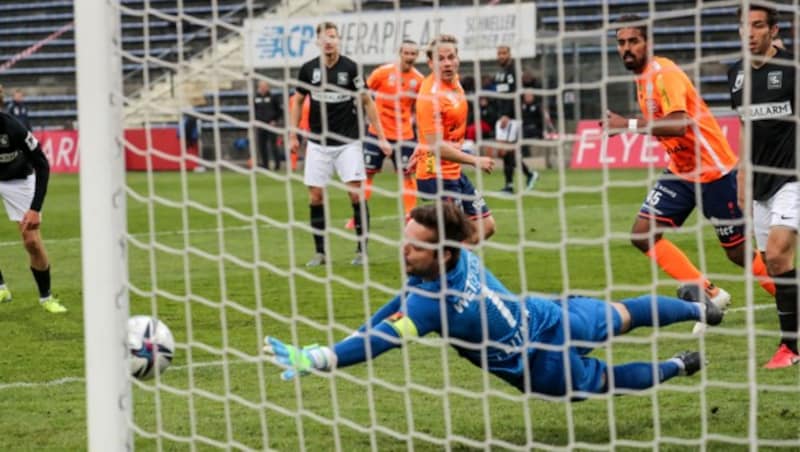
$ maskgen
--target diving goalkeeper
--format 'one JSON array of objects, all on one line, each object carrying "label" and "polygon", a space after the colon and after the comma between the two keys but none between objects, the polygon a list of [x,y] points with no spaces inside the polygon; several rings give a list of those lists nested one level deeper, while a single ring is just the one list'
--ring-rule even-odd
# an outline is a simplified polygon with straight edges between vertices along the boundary
[{"label": "diving goalkeeper", "polygon": [[367,323],[350,336],[331,347],[313,345],[300,349],[269,336],[264,339],[266,354],[284,368],[282,379],[361,363],[400,345],[404,339],[436,333],[447,339],[455,339],[451,344],[463,358],[509,383],[521,391],[582,399],[589,393],[621,393],[648,388],[677,376],[692,375],[701,368],[703,360],[698,352],[684,352],[657,364],[657,373],[652,362],[633,362],[611,367],[604,361],[586,356],[595,346],[605,343],[610,335],[617,336],[643,326],[663,326],[682,321],[703,321],[710,325],[720,324],[724,314],[695,286],[682,286],[677,292],[682,299],[647,295],[612,303],[585,297],[569,297],[559,300],[531,297],[519,299],[503,286],[474,254],[459,245],[473,233],[471,221],[452,203],[442,203],[440,212],[434,204],[415,208],[406,227],[403,251],[408,278],[405,291],[380,308]]}]

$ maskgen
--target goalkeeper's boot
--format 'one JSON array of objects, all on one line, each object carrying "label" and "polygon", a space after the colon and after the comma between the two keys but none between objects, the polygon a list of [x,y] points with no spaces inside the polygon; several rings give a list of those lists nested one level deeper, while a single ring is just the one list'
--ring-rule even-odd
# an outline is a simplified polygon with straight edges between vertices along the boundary
[{"label": "goalkeeper's boot", "polygon": [[50,313],[58,314],[67,312],[67,308],[63,306],[60,302],[60,300],[52,295],[40,300],[40,303],[44,310]]},{"label": "goalkeeper's boot", "polygon": [[[693,328],[693,334],[699,335],[704,333],[707,325],[718,325],[722,322],[725,311],[730,304],[730,294],[724,290],[711,285],[702,292],[697,284],[684,284],[679,287],[677,291],[678,298],[688,301],[701,303],[705,306],[704,322],[696,322]],[[714,290],[709,292],[709,288]]]},{"label": "goalkeeper's boot", "polygon": [[0,289],[0,303],[4,303],[11,302],[12,300],[12,295],[10,291],[7,287],[4,287]]},{"label": "goalkeeper's boot", "polygon": [[316,253],[312,259],[306,263],[306,267],[318,267],[324,265],[326,261],[325,256],[323,253]]},{"label": "goalkeeper's boot", "polygon": [[685,351],[677,354],[672,358],[680,368],[678,376],[691,376],[700,370],[704,364],[701,354],[698,352]]},{"label": "goalkeeper's boot", "polygon": [[773,356],[764,366],[765,369],[779,369],[793,366],[794,365],[800,363],[800,355],[795,353],[785,344],[781,344],[776,352]]}]

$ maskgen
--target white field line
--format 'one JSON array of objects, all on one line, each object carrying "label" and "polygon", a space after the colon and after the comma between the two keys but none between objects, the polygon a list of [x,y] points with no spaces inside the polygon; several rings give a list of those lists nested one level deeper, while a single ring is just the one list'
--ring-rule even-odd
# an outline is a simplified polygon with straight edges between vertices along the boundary
[{"label": "white field line", "polygon": [[[0,383],[0,391],[13,389],[28,388],[53,387],[76,383],[85,383],[84,377],[63,377],[58,379],[42,382],[22,382]],[[212,361],[169,367],[173,372],[187,369],[191,367],[195,368],[221,366],[225,363],[222,361]],[[774,308],[774,304],[770,303],[765,303],[752,306],[754,310],[760,310]],[[728,309],[727,314],[744,312],[748,309],[745,307]],[[252,363],[252,361],[238,360],[227,360],[229,365]]]}]

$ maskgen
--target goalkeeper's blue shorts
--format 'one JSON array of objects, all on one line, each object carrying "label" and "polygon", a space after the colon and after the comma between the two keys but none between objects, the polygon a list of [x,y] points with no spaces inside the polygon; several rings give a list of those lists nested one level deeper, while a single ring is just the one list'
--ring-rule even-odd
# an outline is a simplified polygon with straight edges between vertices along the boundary
[{"label": "goalkeeper's blue shorts", "polygon": [[[611,304],[593,298],[574,296],[560,302],[567,305],[569,332],[563,320],[553,327],[541,334],[536,340],[540,343],[556,346],[564,345],[568,333],[571,343],[566,353],[563,348],[555,349],[537,347],[530,364],[531,391],[547,395],[560,396],[567,394],[568,384],[575,391],[585,393],[599,393],[605,391],[607,384],[606,373],[608,364],[598,359],[585,356],[598,346],[605,344],[609,337],[620,333],[621,317]],[[572,394],[573,399],[586,398],[581,394]]]}]

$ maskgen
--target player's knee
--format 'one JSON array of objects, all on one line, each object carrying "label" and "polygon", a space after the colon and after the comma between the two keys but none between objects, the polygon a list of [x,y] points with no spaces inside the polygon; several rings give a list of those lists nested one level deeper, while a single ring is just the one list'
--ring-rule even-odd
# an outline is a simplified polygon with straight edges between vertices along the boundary
[{"label": "player's knee", "polygon": [[765,253],[765,262],[767,267],[768,275],[775,276],[783,274],[789,271],[793,268],[793,258],[792,253],[784,253],[779,250],[771,250],[768,248]]},{"label": "player's knee", "polygon": [[[631,242],[634,247],[638,249],[642,252],[645,253],[649,251],[651,247],[651,242],[650,238],[646,237],[642,237],[634,234],[631,238]],[[653,240],[653,245],[655,242]]]},{"label": "player's knee", "polygon": [[42,253],[43,247],[40,237],[36,234],[24,233],[22,239],[23,245],[27,252],[31,255],[37,255]]},{"label": "player's knee", "polygon": [[734,247],[725,249],[727,258],[733,263],[741,267],[745,267],[744,250],[744,246],[745,245],[741,244]]}]

